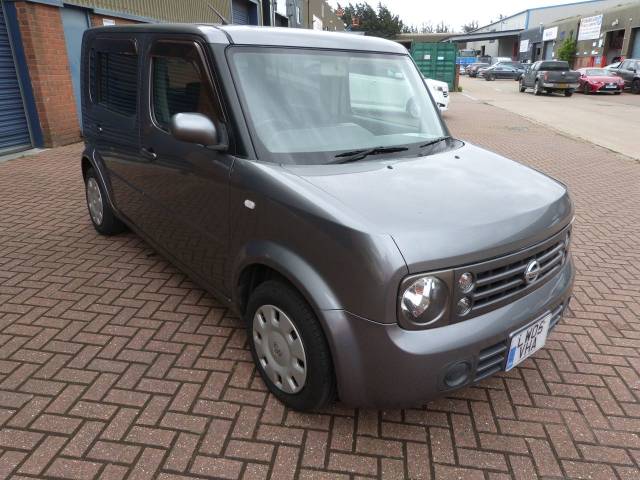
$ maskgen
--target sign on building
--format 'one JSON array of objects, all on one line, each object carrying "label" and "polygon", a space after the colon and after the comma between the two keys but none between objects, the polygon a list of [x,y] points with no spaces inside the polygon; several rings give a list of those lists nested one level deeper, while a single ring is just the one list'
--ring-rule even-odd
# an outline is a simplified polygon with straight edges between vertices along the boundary
[{"label": "sign on building", "polygon": [[529,50],[530,41],[531,40],[528,39],[520,41],[520,45],[519,52],[522,53],[527,53]]},{"label": "sign on building", "polygon": [[313,29],[316,30],[323,30],[323,24],[322,19],[318,17],[315,15],[313,15]]},{"label": "sign on building", "polygon": [[580,24],[578,37],[578,41],[589,40],[593,40],[599,38],[601,31],[603,16],[601,13],[600,15],[582,18]]},{"label": "sign on building", "polygon": [[543,32],[543,39],[542,37],[543,42],[555,40],[557,38],[558,32],[558,26],[547,29],[546,28]]}]

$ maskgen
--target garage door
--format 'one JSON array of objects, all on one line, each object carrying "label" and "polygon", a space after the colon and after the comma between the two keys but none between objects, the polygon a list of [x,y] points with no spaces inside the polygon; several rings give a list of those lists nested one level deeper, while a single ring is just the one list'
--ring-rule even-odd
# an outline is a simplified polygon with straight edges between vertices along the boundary
[{"label": "garage door", "polygon": [[233,8],[232,15],[233,13],[232,23],[237,24],[245,25],[249,24],[249,6],[247,0],[233,0]]},{"label": "garage door", "polygon": [[632,54],[631,58],[640,58],[640,28],[636,28],[638,29],[634,29],[634,37],[633,35],[634,40],[632,50]]},{"label": "garage door", "polygon": [[2,7],[0,3],[0,154],[30,148],[31,142],[27,121],[17,75]]}]

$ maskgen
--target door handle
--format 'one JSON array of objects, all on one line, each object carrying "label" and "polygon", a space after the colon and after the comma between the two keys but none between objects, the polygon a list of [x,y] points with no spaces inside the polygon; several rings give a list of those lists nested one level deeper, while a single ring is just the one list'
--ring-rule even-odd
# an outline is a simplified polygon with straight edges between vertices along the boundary
[{"label": "door handle", "polygon": [[150,148],[143,148],[145,147],[141,148],[141,153],[143,156],[152,160],[156,160],[158,156],[155,152],[153,148],[149,147]]},{"label": "door handle", "polygon": [[97,125],[97,129],[98,133],[102,133],[103,131],[103,129],[101,125]]}]

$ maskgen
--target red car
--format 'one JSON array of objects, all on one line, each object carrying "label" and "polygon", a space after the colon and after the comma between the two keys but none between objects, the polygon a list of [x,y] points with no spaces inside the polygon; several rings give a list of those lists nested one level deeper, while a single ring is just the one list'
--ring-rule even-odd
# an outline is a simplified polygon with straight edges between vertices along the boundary
[{"label": "red car", "polygon": [[585,68],[577,70],[581,74],[579,81],[581,91],[586,94],[602,92],[612,92],[618,96],[624,89],[624,80],[605,69],[601,68]]}]

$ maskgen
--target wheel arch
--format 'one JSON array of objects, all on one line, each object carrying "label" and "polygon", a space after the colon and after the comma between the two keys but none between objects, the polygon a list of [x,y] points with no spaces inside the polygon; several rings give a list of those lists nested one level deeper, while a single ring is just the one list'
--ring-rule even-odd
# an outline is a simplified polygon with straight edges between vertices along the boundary
[{"label": "wheel arch", "polygon": [[318,317],[322,320],[321,311],[326,310],[340,310],[342,307],[331,287],[309,263],[299,255],[283,246],[269,241],[254,241],[245,246],[238,256],[232,282],[232,299],[239,312],[243,314],[250,294],[259,284],[271,279],[280,279],[295,288],[311,306]]}]

